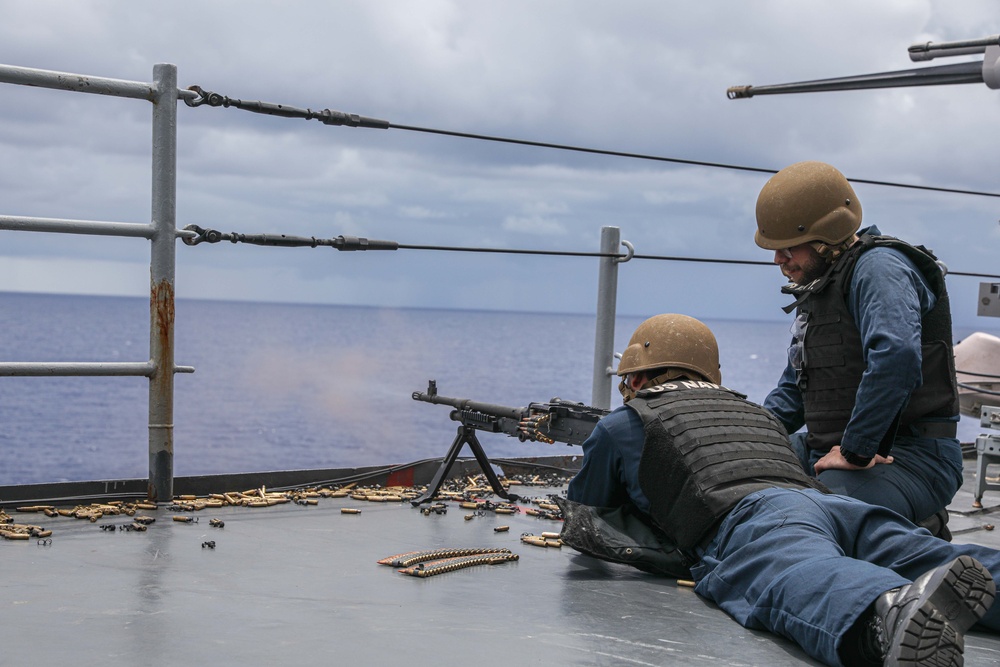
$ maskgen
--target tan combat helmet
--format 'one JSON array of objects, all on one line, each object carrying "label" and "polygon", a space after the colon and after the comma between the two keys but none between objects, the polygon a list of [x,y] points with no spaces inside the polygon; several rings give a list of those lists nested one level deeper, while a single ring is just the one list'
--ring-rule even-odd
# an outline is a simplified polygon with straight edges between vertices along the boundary
[{"label": "tan combat helmet", "polygon": [[[691,371],[715,384],[721,384],[721,374],[717,341],[709,328],[697,319],[679,314],[662,314],[647,319],[634,332],[619,364],[617,375],[622,376],[635,372],[652,369],[667,368]],[[632,398],[629,391],[620,387],[627,399]],[[680,372],[673,377],[680,377]]]},{"label": "tan combat helmet", "polygon": [[788,248],[811,241],[819,241],[833,247],[850,239],[861,226],[862,212],[860,203],[851,185],[842,173],[830,165],[815,160],[797,163],[782,169],[767,182],[759,194],[756,205],[757,231],[755,235],[755,243],[762,248],[772,250]]}]

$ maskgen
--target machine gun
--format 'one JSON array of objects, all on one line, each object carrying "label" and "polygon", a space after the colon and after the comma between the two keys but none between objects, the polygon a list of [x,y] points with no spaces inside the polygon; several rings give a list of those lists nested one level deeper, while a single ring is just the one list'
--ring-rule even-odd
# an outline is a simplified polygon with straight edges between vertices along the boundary
[{"label": "machine gun", "polygon": [[600,418],[608,414],[608,410],[555,398],[548,402],[531,403],[525,407],[513,407],[477,402],[470,399],[445,397],[437,394],[436,380],[429,380],[427,392],[413,392],[412,398],[418,401],[451,406],[450,418],[459,423],[457,435],[431,482],[426,493],[410,502],[415,506],[428,501],[435,496],[464,445],[468,444],[496,495],[513,502],[519,498],[503,489],[476,435],[477,430],[495,433],[505,433],[522,441],[563,442],[572,445],[582,444],[593,430]]}]

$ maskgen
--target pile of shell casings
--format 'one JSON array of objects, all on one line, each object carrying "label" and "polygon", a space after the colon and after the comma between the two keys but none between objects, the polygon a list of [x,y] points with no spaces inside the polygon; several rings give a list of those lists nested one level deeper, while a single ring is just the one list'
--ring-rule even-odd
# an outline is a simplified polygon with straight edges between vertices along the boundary
[{"label": "pile of shell casings", "polygon": [[[239,507],[258,508],[290,503],[306,506],[317,505],[322,498],[349,498],[368,502],[387,503],[412,501],[426,492],[426,487],[360,485],[355,482],[343,485],[310,486],[280,491],[268,491],[265,487],[221,493],[211,493],[206,496],[179,495],[162,508],[170,511],[193,512],[222,507]],[[522,511],[521,507],[512,503],[488,501],[494,494],[485,475],[448,479],[435,498],[436,503],[423,508],[423,514],[442,514],[446,512],[444,501],[466,503],[463,508],[473,509],[478,513],[514,514]],[[155,504],[142,500],[131,501],[113,500],[60,508],[53,505],[32,505],[17,507],[16,511],[22,513],[41,513],[51,518],[66,517],[96,522],[103,518],[125,515],[132,518],[141,510],[154,511],[161,508]],[[0,537],[17,540],[50,536],[53,532],[36,525],[14,523],[10,515],[0,509]],[[562,486],[570,478],[553,473],[545,475],[526,475],[504,478],[504,486]],[[558,506],[544,499],[521,499],[522,504],[530,503],[534,506],[523,509],[525,514],[547,519],[562,519]],[[130,529],[143,531],[152,517],[144,517],[146,521],[134,520]],[[343,513],[361,513],[358,508],[342,508]]]},{"label": "pile of shell casings", "polygon": [[53,532],[36,525],[15,523],[12,517],[2,510],[0,510],[0,537],[9,540],[27,540],[31,538],[49,538]]}]

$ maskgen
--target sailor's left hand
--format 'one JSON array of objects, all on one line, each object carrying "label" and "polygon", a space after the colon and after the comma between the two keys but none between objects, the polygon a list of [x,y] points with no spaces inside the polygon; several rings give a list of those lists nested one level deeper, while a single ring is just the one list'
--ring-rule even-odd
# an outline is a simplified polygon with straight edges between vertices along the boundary
[{"label": "sailor's left hand", "polygon": [[843,456],[840,451],[840,446],[833,446],[830,451],[814,464],[814,470],[817,475],[826,470],[859,470],[868,469],[880,464],[890,464],[894,461],[892,456],[884,457],[880,455],[876,455],[868,465],[863,467],[854,465],[848,462]]}]

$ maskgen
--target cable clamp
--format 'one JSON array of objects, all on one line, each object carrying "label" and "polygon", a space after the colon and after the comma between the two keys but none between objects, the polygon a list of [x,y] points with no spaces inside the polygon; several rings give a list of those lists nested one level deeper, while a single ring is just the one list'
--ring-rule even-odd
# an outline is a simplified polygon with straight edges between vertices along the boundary
[{"label": "cable clamp", "polygon": [[625,247],[627,252],[624,256],[620,255],[613,258],[614,263],[624,263],[629,261],[633,258],[634,254],[634,247],[632,243],[626,240],[622,240],[621,245]]}]

